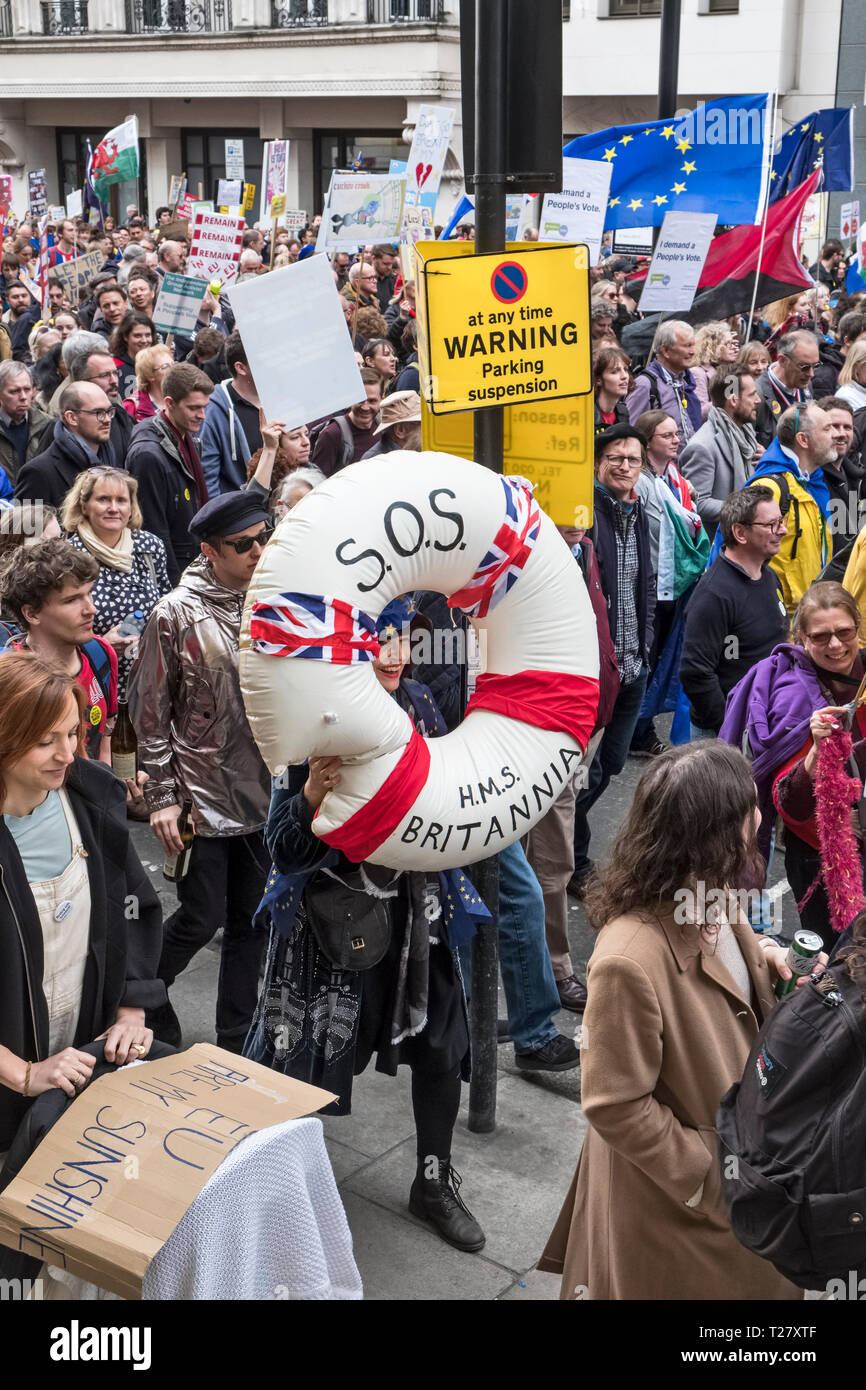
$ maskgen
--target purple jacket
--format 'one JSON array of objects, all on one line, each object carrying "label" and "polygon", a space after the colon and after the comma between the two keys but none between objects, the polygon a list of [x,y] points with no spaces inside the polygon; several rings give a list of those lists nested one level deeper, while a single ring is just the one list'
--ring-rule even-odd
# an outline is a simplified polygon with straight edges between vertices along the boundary
[{"label": "purple jacket", "polygon": [[775,773],[805,743],[812,714],[826,703],[813,663],[801,647],[786,642],[775,647],[769,656],[755,665],[731,691],[727,699],[725,718],[718,737],[738,748],[751,758],[762,822],[758,837],[760,851],[767,857],[773,820],[772,785]]}]

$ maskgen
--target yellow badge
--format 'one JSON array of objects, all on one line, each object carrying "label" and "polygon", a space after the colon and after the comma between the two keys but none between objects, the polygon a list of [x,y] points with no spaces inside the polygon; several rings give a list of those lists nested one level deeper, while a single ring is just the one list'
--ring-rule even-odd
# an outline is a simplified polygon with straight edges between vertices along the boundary
[{"label": "yellow badge", "polygon": [[191,501],[191,496],[190,492],[187,487],[184,491],[184,496],[186,501]]},{"label": "yellow badge", "polygon": [[102,719],[102,712],[98,704],[91,707],[89,716],[90,722],[94,727],[98,727]]},{"label": "yellow badge", "polygon": [[781,404],[777,401],[773,401],[771,405],[772,412],[776,415],[780,414],[781,410]]}]

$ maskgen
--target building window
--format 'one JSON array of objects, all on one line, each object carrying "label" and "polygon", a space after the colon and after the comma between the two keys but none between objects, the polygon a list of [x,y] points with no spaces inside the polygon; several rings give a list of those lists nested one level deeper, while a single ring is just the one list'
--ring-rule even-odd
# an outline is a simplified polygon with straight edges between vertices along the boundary
[{"label": "building window", "polygon": [[571,5],[570,0],[562,0],[562,18],[563,22],[568,22],[571,17]]},{"label": "building window", "polygon": [[608,17],[631,17],[658,16],[661,11],[661,0],[608,0]]},{"label": "building window", "polygon": [[323,208],[333,169],[349,170],[360,157],[362,173],[388,174],[391,160],[407,162],[409,149],[399,133],[378,131],[352,133],[333,131],[315,131],[314,136],[315,166],[315,181],[314,196],[316,209]]},{"label": "building window", "polygon": [[738,13],[739,9],[739,0],[708,0],[708,13]]},{"label": "building window", "polygon": [[209,132],[187,129],[181,133],[182,167],[186,173],[188,190],[193,196],[216,202],[219,180],[226,178],[225,159],[225,139],[243,138],[245,181],[256,185],[256,200],[250,220],[256,220],[264,152],[264,143],[256,132],[231,129],[217,132]]}]

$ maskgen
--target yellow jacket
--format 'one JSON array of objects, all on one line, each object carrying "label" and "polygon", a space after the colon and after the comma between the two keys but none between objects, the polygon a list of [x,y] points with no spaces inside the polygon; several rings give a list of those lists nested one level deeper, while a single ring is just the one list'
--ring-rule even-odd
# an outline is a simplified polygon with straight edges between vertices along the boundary
[{"label": "yellow jacket", "polygon": [[[866,526],[860,530],[856,538],[843,579],[843,586],[855,599],[860,609],[861,617],[866,621]],[[866,630],[866,622],[863,629]]]},{"label": "yellow jacket", "polygon": [[[818,504],[798,480],[794,472],[785,472],[785,477],[789,486],[790,502],[784,517],[787,533],[782,539],[780,551],[769,563],[779,578],[787,611],[792,618],[804,593],[817,578],[832,555],[832,537]],[[768,487],[782,506],[779,474],[768,474],[755,477],[749,485]]]}]

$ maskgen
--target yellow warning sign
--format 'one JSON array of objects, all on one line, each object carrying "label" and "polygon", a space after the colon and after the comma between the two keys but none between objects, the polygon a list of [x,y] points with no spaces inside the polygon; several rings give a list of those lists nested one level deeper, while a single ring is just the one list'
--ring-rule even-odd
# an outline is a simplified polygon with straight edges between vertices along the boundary
[{"label": "yellow warning sign", "polygon": [[[594,473],[593,396],[583,395],[546,402],[506,407],[504,411],[504,473],[525,476],[536,484],[534,496],[541,507],[557,525],[588,528],[592,525]],[[469,459],[474,457],[473,412],[434,416],[422,400],[422,446],[424,450],[451,453]]]},{"label": "yellow warning sign", "polygon": [[434,415],[582,395],[591,391],[589,285],[583,248],[570,245],[516,246],[494,255],[455,255],[447,243],[415,243],[418,269],[419,364],[422,393]]}]

